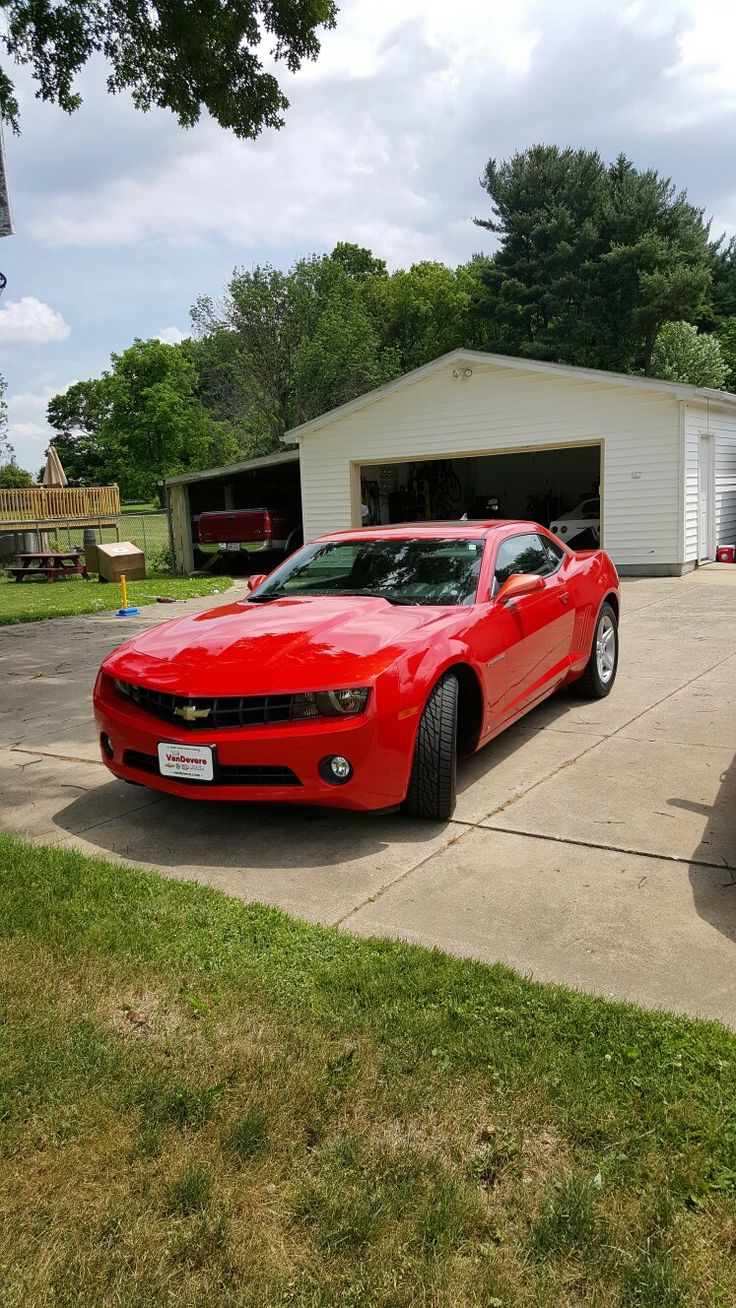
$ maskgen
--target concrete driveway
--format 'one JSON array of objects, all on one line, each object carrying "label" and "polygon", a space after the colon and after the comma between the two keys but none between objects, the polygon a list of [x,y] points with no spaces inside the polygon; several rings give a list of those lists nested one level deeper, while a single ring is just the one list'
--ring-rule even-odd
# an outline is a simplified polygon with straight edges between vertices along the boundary
[{"label": "concrete driveway", "polygon": [[0,629],[0,827],[42,841],[155,868],[168,875],[207,883],[242,898],[279,906],[293,914],[361,934],[398,936],[476,958],[507,963],[525,974],[644,1004],[719,1018],[736,1028],[736,567],[705,568],[683,579],[625,581],[620,674],[608,700],[586,705],[563,693],[538,709],[462,767],[457,815],[449,825],[421,824],[396,815],[374,817],[263,806],[199,804],[157,795],[113,780],[99,761],[89,700],[95,673],[103,654],[136,631],[184,611],[211,606],[212,599],[143,610],[140,618],[123,621],[110,613]]}]

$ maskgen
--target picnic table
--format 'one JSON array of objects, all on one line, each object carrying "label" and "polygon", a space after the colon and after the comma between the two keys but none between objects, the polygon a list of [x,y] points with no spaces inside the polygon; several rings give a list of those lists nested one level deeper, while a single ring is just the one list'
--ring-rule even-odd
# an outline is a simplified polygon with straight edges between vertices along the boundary
[{"label": "picnic table", "polygon": [[83,551],[73,550],[64,552],[45,551],[20,553],[17,557],[17,566],[13,566],[10,570],[16,581],[21,582],[33,578],[39,578],[45,581],[54,581],[80,574],[85,580],[89,580]]}]

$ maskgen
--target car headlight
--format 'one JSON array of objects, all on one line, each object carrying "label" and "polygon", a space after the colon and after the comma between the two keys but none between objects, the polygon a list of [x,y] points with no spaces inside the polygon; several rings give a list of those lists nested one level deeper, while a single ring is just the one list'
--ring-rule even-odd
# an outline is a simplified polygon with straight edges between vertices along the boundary
[{"label": "car headlight", "polygon": [[117,679],[113,679],[113,684],[116,690],[123,698],[130,699],[131,697],[131,687],[129,684]]},{"label": "car headlight", "polygon": [[331,717],[344,717],[358,715],[364,711],[368,700],[369,688],[349,688],[320,692],[308,692],[301,694],[295,694],[292,698],[292,719],[308,719],[322,716]]}]

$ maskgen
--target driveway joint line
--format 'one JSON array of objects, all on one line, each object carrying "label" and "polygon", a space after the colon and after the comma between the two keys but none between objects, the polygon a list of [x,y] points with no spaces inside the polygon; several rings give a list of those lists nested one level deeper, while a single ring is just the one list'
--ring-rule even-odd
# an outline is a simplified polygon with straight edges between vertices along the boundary
[{"label": "driveway joint line", "polygon": [[[408,869],[331,923],[334,928],[340,928],[370,905],[375,903],[409,877],[418,872],[434,859],[441,856],[473,831],[504,834],[526,839],[563,844],[644,859],[652,859],[663,862],[681,864],[697,869],[732,873],[733,869],[727,863],[712,863],[676,855],[659,854],[641,850],[566,837],[561,837],[498,826],[492,826],[461,819],[452,819],[451,825],[466,828],[445,845],[429,854],[414,866]],[[725,882],[725,888],[731,887]]]},{"label": "driveway joint line", "polygon": [[63,762],[79,763],[90,764],[102,767],[104,765],[101,759],[88,758],[54,753],[49,751],[36,750],[13,745],[8,748],[8,752],[14,753],[27,754],[44,758],[48,758]]},{"label": "driveway joint line", "polygon": [[729,873],[734,871],[726,861],[712,862],[675,854],[665,854],[624,846],[602,843],[578,838],[552,835],[502,826],[479,823],[471,824],[476,830],[490,831],[543,841],[599,850],[603,852],[626,854],[633,857],[652,859],[665,862],[672,862],[696,868],[701,868]]},{"label": "driveway joint line", "polygon": [[621,732],[648,713],[658,708],[669,699],[683,691],[697,681],[733,658],[733,650],[731,653],[695,675],[674,690],[670,692],[607,735],[595,739],[594,743],[571,759],[565,760],[547,776],[536,781],[521,793],[515,795],[496,809],[492,810],[480,820],[484,822],[512,807],[539,786],[553,779],[564,768],[576,765],[591,752],[617,737]]},{"label": "driveway joint line", "polygon": [[412,874],[418,871],[435,857],[453,847],[468,835],[473,828],[473,824],[452,820],[449,825],[454,826],[461,826],[465,828],[452,837],[446,844],[432,851],[415,864],[384,885],[329,924],[334,928],[340,928],[351,918],[370,904],[374,903]]},{"label": "driveway joint line", "polygon": [[92,831],[121,820],[155,805],[161,802],[162,796],[156,794],[146,802],[138,805],[134,808],[126,810],[124,813],[118,814],[80,828],[68,834],[72,836],[76,835],[81,836],[87,832]]}]

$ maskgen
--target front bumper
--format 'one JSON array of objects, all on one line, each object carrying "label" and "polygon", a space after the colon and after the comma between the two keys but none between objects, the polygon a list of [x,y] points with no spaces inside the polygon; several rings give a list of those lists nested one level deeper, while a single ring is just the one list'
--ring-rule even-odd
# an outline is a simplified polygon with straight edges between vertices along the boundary
[{"label": "front bumper", "polygon": [[[118,698],[100,675],[95,689],[94,704],[101,759],[115,776],[185,799],[268,802],[326,805],[355,810],[381,809],[401,803],[407,793],[417,718],[377,710],[372,695],[368,712],[352,718],[332,719],[219,730],[182,730]],[[180,781],[160,774],[157,759],[159,743],[213,746],[217,769],[213,782]],[[339,754],[348,758],[354,770],[349,782],[333,785],[320,776],[319,765],[327,756]],[[113,748],[111,757],[102,744],[103,734]]]}]

